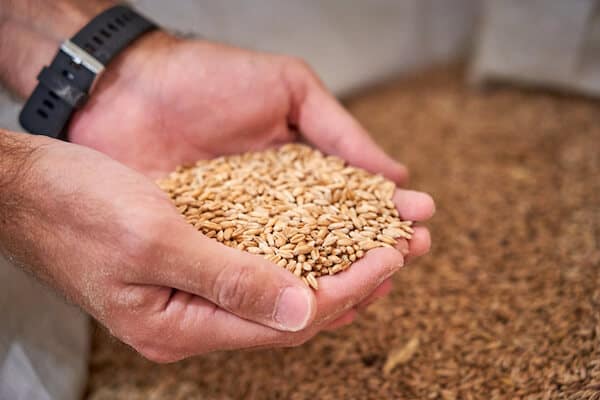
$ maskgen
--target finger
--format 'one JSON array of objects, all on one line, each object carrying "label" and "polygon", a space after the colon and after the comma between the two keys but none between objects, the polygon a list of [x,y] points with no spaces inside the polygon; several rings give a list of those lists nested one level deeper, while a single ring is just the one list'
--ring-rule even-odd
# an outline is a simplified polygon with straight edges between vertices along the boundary
[{"label": "finger", "polygon": [[426,227],[418,226],[414,228],[414,232],[411,239],[409,243],[409,253],[405,261],[407,262],[411,261],[415,258],[424,255],[428,253],[431,247],[431,239],[429,231]]},{"label": "finger", "polygon": [[391,291],[393,287],[392,279],[388,279],[382,283],[377,289],[357,306],[357,310],[361,311],[364,310],[373,303],[378,300],[388,295]]},{"label": "finger", "polygon": [[331,276],[325,276],[318,279],[319,288],[316,292],[318,311],[314,321],[315,325],[324,325],[330,322],[368,297],[380,285],[403,266],[404,262],[403,257],[398,251],[390,248],[377,248],[367,252],[363,258],[353,264],[347,271]]},{"label": "finger", "polygon": [[351,309],[335,320],[328,325],[324,330],[329,331],[333,331],[345,326],[346,326],[352,323],[357,315],[357,314],[356,310],[352,309]]},{"label": "finger", "polygon": [[292,74],[293,83],[300,81],[304,84],[294,84],[290,85],[296,93],[294,97],[291,123],[295,125],[310,143],[326,153],[338,156],[344,159],[352,165],[363,168],[374,173],[380,173],[400,185],[405,184],[408,178],[408,172],[406,168],[385,153],[373,140],[362,126],[350,114],[311,74],[304,71],[303,74]]},{"label": "finger", "polygon": [[164,238],[155,252],[157,259],[148,267],[152,271],[143,283],[171,287],[199,296],[240,317],[281,330],[296,331],[303,329],[311,322],[316,311],[315,299],[313,293],[304,283],[291,273],[259,256],[225,246],[198,233],[194,228],[177,219],[175,223],[170,223],[162,228]]},{"label": "finger", "polygon": [[[337,275],[319,278],[319,289],[316,293],[318,308],[314,323],[301,332],[281,332],[255,324],[247,325],[248,321],[241,320],[246,324],[241,324],[236,316],[223,314],[223,310],[215,309],[214,314],[221,320],[214,322],[210,321],[211,328],[218,332],[219,329],[231,329],[236,335],[230,336],[221,334],[220,339],[212,346],[216,349],[230,349],[243,347],[260,348],[278,346],[286,346],[302,343],[332,323],[342,315],[347,314],[341,321],[337,321],[339,326],[349,323],[350,316],[356,316],[356,311],[352,308],[383,284],[383,289],[379,294],[385,293],[387,289],[386,279],[403,266],[403,260],[400,252],[387,248],[372,249],[360,260],[353,264],[351,268]],[[198,327],[194,328],[188,327],[187,331],[198,332],[199,327],[208,325],[209,321],[202,322],[202,318],[190,318],[197,323]],[[193,343],[196,337],[196,347],[201,346],[196,335],[188,340]],[[195,300],[196,305],[201,300]],[[203,314],[204,310],[196,313]]]},{"label": "finger", "polygon": [[409,190],[397,189],[392,199],[403,220],[418,221],[423,221],[432,217],[435,212],[435,204],[431,196],[425,193]]},{"label": "finger", "polygon": [[129,333],[121,337],[125,342],[131,345],[146,357],[156,362],[171,362],[192,356],[214,351],[276,346],[288,344],[289,336],[297,333],[284,332],[239,317],[218,307],[214,303],[193,294],[177,290],[166,307],[153,315],[129,315],[128,324],[134,323],[138,330],[133,334]]},{"label": "finger", "polygon": [[[397,251],[387,248],[372,249],[348,270],[336,275],[319,278],[320,287],[317,293],[319,323],[312,324],[306,329],[300,332],[283,332],[242,318],[218,307],[214,303],[190,293],[178,291],[159,314],[167,338],[151,335],[143,342],[151,343],[133,347],[146,349],[141,353],[152,359],[162,361],[172,361],[197,354],[201,354],[209,351],[245,348],[258,348],[299,344],[316,334],[325,325],[347,312],[364,299],[403,265],[402,255]],[[144,316],[144,324],[149,320]]]},{"label": "finger", "polygon": [[374,292],[370,294],[367,298],[360,302],[355,308],[350,310],[346,312],[328,325],[325,329],[331,331],[352,323],[357,314],[357,312],[365,309],[374,302],[383,297],[389,294],[393,287],[391,279],[386,279],[381,285],[376,288]]},{"label": "finger", "polygon": [[407,239],[402,238],[398,238],[396,242],[395,248],[405,257],[409,254],[410,251],[410,247]]}]

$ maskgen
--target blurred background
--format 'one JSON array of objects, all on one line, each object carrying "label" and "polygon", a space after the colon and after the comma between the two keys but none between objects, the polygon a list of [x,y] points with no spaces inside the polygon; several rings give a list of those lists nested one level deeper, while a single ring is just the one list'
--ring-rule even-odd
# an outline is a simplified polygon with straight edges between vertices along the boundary
[{"label": "blurred background", "polygon": [[[180,34],[224,42],[248,48],[293,55],[303,58],[312,65],[332,90],[339,95],[345,95],[356,89],[429,65],[461,60],[468,61],[471,67],[471,77],[474,82],[501,80],[575,91],[592,95],[600,94],[600,13],[597,0],[372,0],[367,2],[359,0],[320,0],[292,1],[260,0],[244,3],[234,0],[179,0],[172,2],[156,0],[133,0],[135,6],[162,25]],[[18,105],[4,97],[0,102],[0,123],[15,130]]]},{"label": "blurred background", "polygon": [[[0,319],[8,321],[9,341],[0,342],[0,384],[18,379],[38,385],[48,398],[75,399],[87,384],[87,396],[92,399],[285,398],[414,398],[447,399],[497,398],[550,399],[555,398],[600,399],[600,106],[596,99],[600,94],[600,0],[325,0],[283,1],[135,0],[135,7],[177,34],[229,43],[248,48],[304,57],[388,152],[409,166],[412,176],[411,187],[434,194],[439,211],[431,226],[434,243],[432,253],[395,277],[396,289],[390,297],[372,307],[354,325],[332,334],[324,334],[299,349],[210,355],[170,366],[152,365],[96,328],[90,364],[91,379],[87,382],[89,326],[86,317],[11,267],[0,268],[4,281],[15,282],[0,306],[20,296],[29,321],[11,314],[18,308],[0,308]],[[18,101],[0,93],[0,126],[17,130]],[[16,364],[29,372],[19,378],[6,373]]]}]

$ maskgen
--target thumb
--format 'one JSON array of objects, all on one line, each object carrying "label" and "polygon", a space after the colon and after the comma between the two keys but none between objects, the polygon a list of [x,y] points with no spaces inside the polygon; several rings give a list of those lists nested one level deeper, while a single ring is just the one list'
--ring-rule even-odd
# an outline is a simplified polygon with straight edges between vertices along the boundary
[{"label": "thumb", "polygon": [[190,226],[185,225],[178,228],[179,232],[171,237],[177,239],[169,241],[172,245],[163,261],[159,263],[158,270],[154,275],[161,281],[151,283],[174,288],[203,297],[219,307],[243,318],[277,329],[287,331],[300,331],[311,323],[316,311],[316,301],[313,292],[299,279],[288,271],[259,256],[228,247],[201,235]]},{"label": "thumb", "polygon": [[367,132],[351,114],[325,89],[316,76],[304,68],[292,68],[287,77],[292,91],[292,101],[291,122],[295,125],[308,141],[325,153],[335,155],[346,160],[350,164],[367,170],[373,173],[380,173],[400,186],[408,181],[408,170],[384,152],[373,140]]}]

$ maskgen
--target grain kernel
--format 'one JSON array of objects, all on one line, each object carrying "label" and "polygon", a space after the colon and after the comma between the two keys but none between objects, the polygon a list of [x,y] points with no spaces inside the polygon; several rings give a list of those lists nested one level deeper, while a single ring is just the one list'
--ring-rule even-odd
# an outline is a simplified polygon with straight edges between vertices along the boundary
[{"label": "grain kernel", "polygon": [[384,178],[344,164],[338,157],[324,156],[320,152],[299,144],[289,144],[276,149],[199,161],[192,167],[179,167],[165,179],[158,182],[159,187],[167,193],[185,220],[206,236],[234,248],[257,254],[302,278],[305,283],[314,289],[318,288],[317,276],[334,274],[345,270],[355,261],[363,257],[368,250],[378,247],[393,247],[397,238],[410,238],[414,232],[411,221],[401,221],[391,199],[396,185]]}]

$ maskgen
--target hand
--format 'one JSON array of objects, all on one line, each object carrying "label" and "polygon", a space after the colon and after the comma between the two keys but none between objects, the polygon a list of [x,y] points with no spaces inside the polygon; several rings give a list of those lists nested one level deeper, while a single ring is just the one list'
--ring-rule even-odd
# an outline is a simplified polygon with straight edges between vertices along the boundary
[{"label": "hand", "polygon": [[[21,190],[23,199],[3,204],[2,212],[13,207],[20,210],[0,219],[0,244],[12,257],[61,290],[106,325],[117,336],[153,360],[168,361],[217,349],[299,344],[323,328],[339,326],[353,318],[355,308],[390,290],[387,278],[408,258],[424,254],[429,248],[429,232],[420,226],[409,244],[400,241],[399,250],[375,249],[345,273],[320,279],[320,292],[290,302],[287,323],[274,313],[282,286],[298,287],[300,280],[262,259],[227,248],[200,235],[183,222],[167,199],[146,177],[156,178],[180,164],[212,156],[264,148],[296,139],[308,141],[326,153],[338,155],[350,163],[384,175],[401,185],[406,179],[406,169],[384,154],[355,120],[334,99],[305,64],[292,58],[250,52],[202,41],[181,41],[158,31],[144,36],[112,63],[98,81],[87,106],[76,114],[69,129],[71,141],[97,149],[146,175],[145,177],[90,150],[46,141],[26,156],[27,186],[11,179],[8,191],[2,188],[5,169],[0,176],[0,198]],[[21,96],[27,96],[34,87],[36,74],[55,52],[60,39],[71,36],[89,17],[112,2],[85,2],[91,9],[79,9],[83,3],[71,0],[49,2],[35,1],[3,2],[0,19],[0,31],[12,39],[0,45],[0,79]],[[425,194],[400,190],[394,199],[404,219],[423,221],[433,214],[433,201]],[[3,151],[0,168],[11,161]]]},{"label": "hand", "polygon": [[386,176],[400,184],[406,180],[407,171],[382,151],[362,128],[326,90],[310,68],[300,61],[287,57],[258,53],[203,41],[179,40],[160,31],[144,36],[109,66],[95,88],[86,107],[75,115],[69,130],[70,141],[95,148],[148,175],[159,176],[181,164],[228,154],[261,149],[300,139],[306,140],[326,153],[338,155],[352,164]]},{"label": "hand", "polygon": [[[144,37],[112,64],[98,82],[90,101],[82,111],[77,113],[70,127],[69,133],[71,141],[95,148],[151,177],[158,177],[172,170],[175,166],[221,155],[261,149],[295,140],[306,140],[326,153],[338,155],[352,164],[386,176],[400,185],[406,181],[407,169],[387,156],[372,140],[366,132],[323,86],[314,73],[303,63],[293,58],[257,53],[203,41],[180,40],[161,32],[156,32]],[[398,195],[405,207],[404,218],[419,221],[429,218],[433,213],[433,202],[428,195],[402,190]],[[420,226],[410,244],[409,255],[414,258],[427,252],[430,244],[429,232]],[[372,295],[371,301],[389,292],[391,285],[388,281]]]},{"label": "hand", "polygon": [[[89,312],[119,338],[152,360],[166,362],[214,350],[296,345],[305,341],[362,300],[401,266],[403,261],[400,252],[385,248],[372,250],[349,270],[336,276],[320,278],[320,289],[316,295],[292,274],[271,264],[261,257],[226,247],[201,235],[183,220],[169,199],[152,181],[95,151],[42,138],[35,138],[36,146],[17,152],[28,157],[7,184],[0,185],[3,195],[10,193],[12,198],[0,219],[0,243],[10,258],[39,276]],[[400,196],[396,202],[401,208],[409,206]],[[10,175],[0,162],[5,177]]]}]

